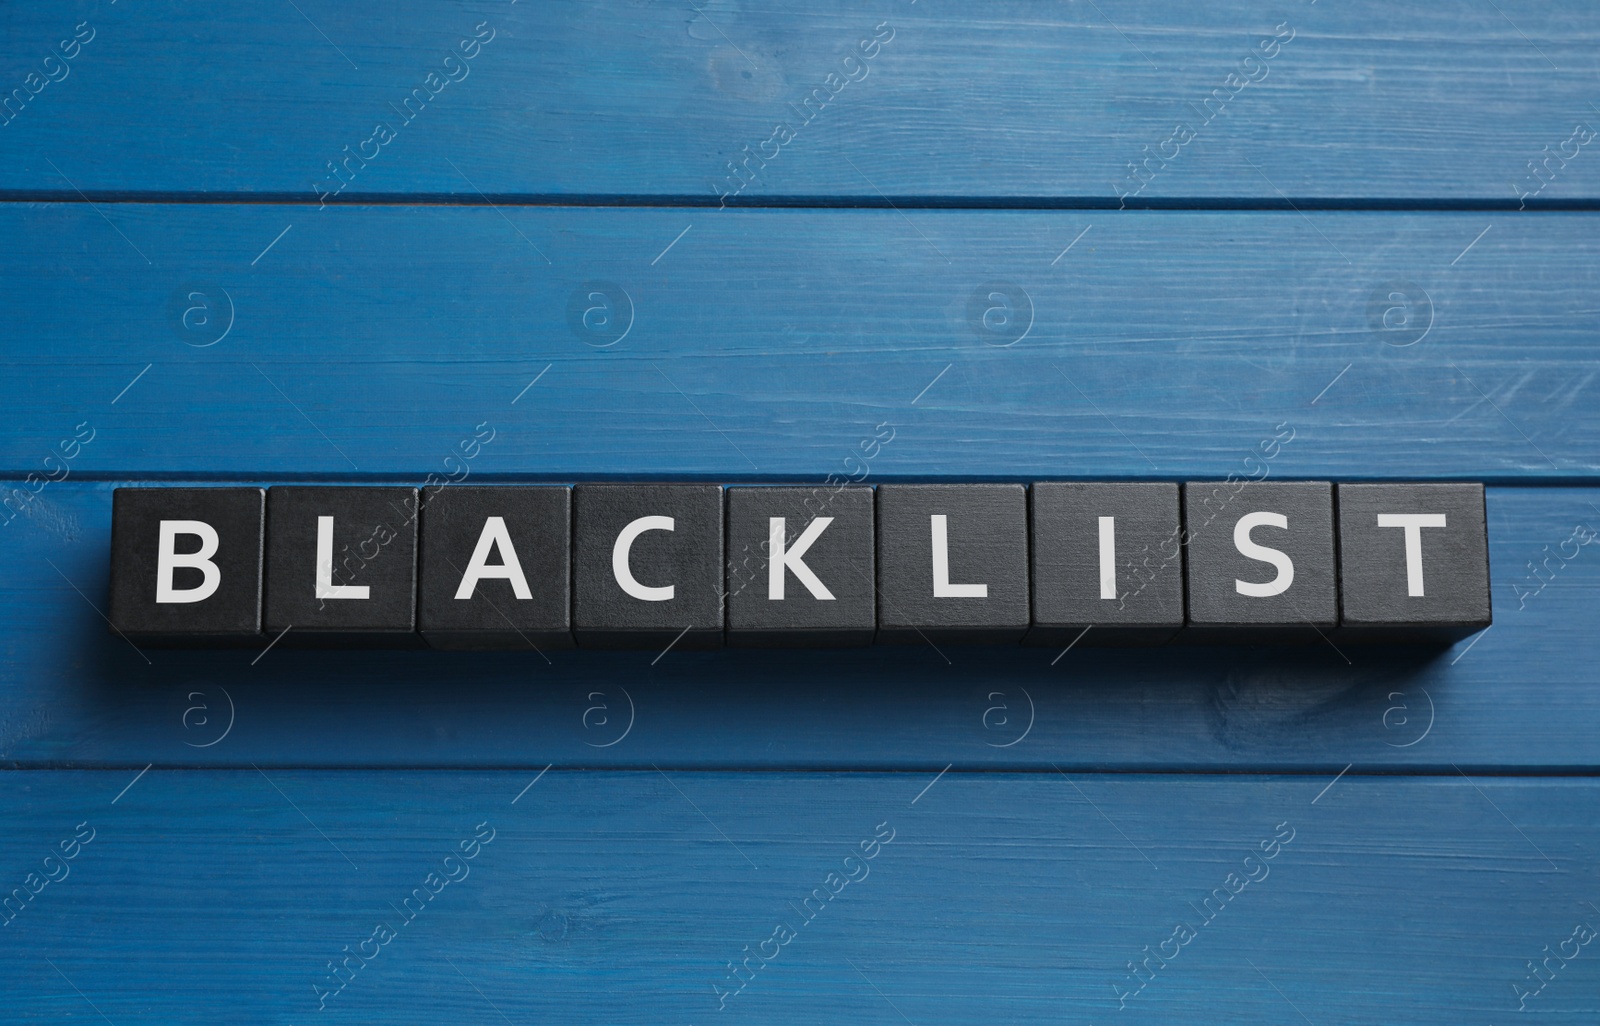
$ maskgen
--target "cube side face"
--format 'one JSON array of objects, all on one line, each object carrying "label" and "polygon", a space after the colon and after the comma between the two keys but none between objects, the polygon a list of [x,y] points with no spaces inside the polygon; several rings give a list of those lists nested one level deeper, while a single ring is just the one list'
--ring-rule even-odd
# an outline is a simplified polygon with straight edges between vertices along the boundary
[{"label": "cube side face", "polygon": [[950,485],[880,485],[877,490],[878,602],[879,641],[913,643],[924,640],[962,642],[1015,642],[1022,638],[1030,622],[1027,495],[1022,485],[954,484]]},{"label": "cube side face", "polygon": [[447,486],[429,494],[420,512],[418,606],[418,630],[431,647],[457,649],[530,650],[571,647],[571,490],[565,486]]},{"label": "cube side face", "polygon": [[[261,635],[265,493],[260,488],[119,488],[114,491],[108,618],[115,630],[140,641],[178,645],[253,640]],[[163,521],[170,522],[172,561],[165,597],[159,589]],[[210,562],[216,573],[215,589],[209,590],[210,575],[204,564]],[[215,553],[201,557],[210,546],[209,531],[215,532]]]},{"label": "cube side face", "polygon": [[1158,644],[1172,638],[1185,624],[1180,491],[1175,483],[1111,483],[1037,482],[1030,488],[1032,597],[1032,624],[1026,644],[1067,644],[1080,637],[1083,644]]},{"label": "cube side face", "polygon": [[414,643],[416,597],[418,490],[404,487],[278,486],[267,491],[267,523],[265,629],[269,635],[287,631],[286,644],[313,643],[319,638],[330,644],[359,644],[368,639],[401,644]]},{"label": "cube side face", "polygon": [[1490,626],[1492,619],[1484,488],[1481,484],[1420,483],[1416,484],[1341,484],[1337,487],[1341,592],[1341,635],[1357,640],[1444,642]]},{"label": "cube side face", "polygon": [[[727,490],[727,643],[731,646],[851,646],[871,643],[876,632],[875,513],[874,491],[871,487],[854,486],[840,489],[796,487],[734,487]],[[776,571],[771,536],[773,518],[783,518],[785,561]],[[774,600],[771,591],[775,573],[781,585],[782,597]],[[801,567],[813,577],[821,595],[800,572]],[[829,519],[824,527],[812,527],[821,518]]]},{"label": "cube side face", "polygon": [[1338,606],[1332,483],[1326,482],[1282,482],[1250,481],[1237,488],[1227,482],[1200,482],[1184,484],[1187,635],[1191,640],[1272,640],[1273,634],[1309,641],[1337,626]]},{"label": "cube side face", "polygon": [[721,485],[679,484],[580,484],[573,489],[573,632],[579,646],[650,648],[672,643],[676,648],[720,647],[723,638],[724,500]]}]

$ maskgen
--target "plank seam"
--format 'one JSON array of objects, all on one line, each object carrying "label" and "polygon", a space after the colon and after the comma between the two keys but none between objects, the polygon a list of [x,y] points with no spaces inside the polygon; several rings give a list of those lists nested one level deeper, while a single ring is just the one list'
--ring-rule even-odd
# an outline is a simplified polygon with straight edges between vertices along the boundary
[{"label": "plank seam", "polygon": [[[466,764],[462,763],[370,764],[267,763],[273,771],[348,773],[458,772],[463,773],[630,773],[653,774],[661,772],[784,775],[915,775],[934,774],[975,777],[988,775],[1053,776],[1063,773],[1096,777],[1273,777],[1319,779],[1337,774],[1344,779],[1433,778],[1461,780],[1464,776],[1492,779],[1600,779],[1600,766],[1574,767],[1513,767],[1461,764],[1358,768],[1335,765],[1286,767],[1258,765],[1179,768],[1155,766],[1108,768],[1058,763],[963,767],[936,763],[875,766],[671,763],[578,763],[560,767],[541,759],[528,763]],[[256,771],[258,764],[208,763],[155,763],[119,762],[97,763],[42,761],[1,765],[0,772],[129,772],[133,771],[238,772]]]},{"label": "plank seam", "polygon": [[398,193],[350,193],[321,205],[297,192],[182,192],[103,190],[0,190],[0,203],[196,205],[274,205],[304,207],[421,206],[690,209],[793,209],[1008,210],[1252,212],[1472,212],[1517,213],[1600,211],[1600,197],[1506,199],[1482,197],[1459,198],[1298,196],[1264,197],[1141,197],[1124,200],[1095,196],[814,195],[767,196],[721,201],[717,197],[694,194],[567,194],[402,192]]}]

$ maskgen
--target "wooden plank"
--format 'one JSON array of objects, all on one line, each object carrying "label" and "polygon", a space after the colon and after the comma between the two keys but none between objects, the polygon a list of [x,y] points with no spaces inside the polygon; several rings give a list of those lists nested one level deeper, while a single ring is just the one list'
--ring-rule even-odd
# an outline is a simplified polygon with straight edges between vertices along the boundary
[{"label": "wooden plank", "polygon": [[97,433],[71,464],[74,475],[305,478],[457,474],[456,447],[493,432],[469,466],[475,479],[678,478],[816,481],[831,473],[880,480],[942,478],[1204,479],[1269,471],[1281,477],[1592,481],[1600,477],[1600,404],[1593,402],[1600,233],[1593,214],[1065,212],[361,208],[74,203],[0,208],[1,268],[13,299],[0,310],[0,334],[37,343],[8,349],[0,382],[0,471],[26,476],[79,424]]},{"label": "wooden plank", "polygon": [[1592,626],[1600,585],[1600,488],[1490,488],[1487,496],[1495,625],[1440,655],[1382,648],[1206,648],[1130,650],[929,647],[810,651],[460,653],[427,651],[157,650],[139,651],[110,633],[96,609],[106,595],[112,483],[67,481],[47,486],[30,509],[0,532],[0,758],[10,765],[369,766],[761,767],[937,769],[941,767],[1255,770],[1366,767],[1572,771],[1594,767],[1600,715],[1600,640]]},{"label": "wooden plank", "polygon": [[[1600,884],[1592,841],[1600,794],[1593,779],[1164,777],[973,774],[825,774],[567,773],[333,773],[241,771],[10,773],[4,790],[6,887],[18,887],[80,823],[94,835],[0,934],[0,978],[12,1018],[168,1023],[349,1021],[732,1022],[1012,1022],[1247,1023],[1404,1021],[1421,1024],[1499,1021],[1592,1024],[1599,981],[1592,944],[1570,961],[1555,959],[1542,988],[1526,967],[1600,919],[1591,902]],[[381,922],[394,934],[336,990],[327,965],[370,939]],[[782,925],[794,935],[753,960],[741,991],[729,971]],[[1164,941],[1174,956],[1129,973]],[[1185,944],[1171,941],[1180,922],[1194,929]]]},{"label": "wooden plank", "polygon": [[[1200,5],[1122,0],[1045,7],[1016,0],[987,5],[981,18],[961,7],[901,2],[665,5],[604,2],[507,5],[480,0],[408,6],[402,19],[388,3],[319,1],[200,12],[171,0],[119,6],[76,1],[9,5],[3,88],[13,98],[0,167],[0,191],[37,197],[145,193],[318,197],[428,194],[459,199],[672,196],[699,203],[825,200],[870,203],[922,199],[1092,203],[1204,200],[1451,203],[1593,202],[1600,189],[1600,161],[1592,153],[1600,83],[1595,12],[1585,0],[1398,8],[1381,0],[1266,7],[1240,0]],[[69,61],[51,53],[76,34],[89,35]],[[733,177],[729,162],[749,160],[745,179]]]}]

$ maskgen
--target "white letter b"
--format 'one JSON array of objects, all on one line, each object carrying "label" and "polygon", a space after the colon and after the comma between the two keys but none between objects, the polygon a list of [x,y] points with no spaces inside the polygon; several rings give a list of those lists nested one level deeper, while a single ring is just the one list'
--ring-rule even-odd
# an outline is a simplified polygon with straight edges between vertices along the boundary
[{"label": "white letter b", "polygon": [[[220,585],[221,571],[212,560],[219,547],[219,538],[215,529],[207,523],[195,520],[161,520],[159,526],[159,541],[157,563],[156,603],[191,603],[203,601],[213,595]],[[173,587],[174,571],[177,567],[196,568],[202,572],[202,582],[195,587],[180,589]],[[201,546],[198,552],[183,554],[175,553],[175,542],[178,533],[200,537]]]}]

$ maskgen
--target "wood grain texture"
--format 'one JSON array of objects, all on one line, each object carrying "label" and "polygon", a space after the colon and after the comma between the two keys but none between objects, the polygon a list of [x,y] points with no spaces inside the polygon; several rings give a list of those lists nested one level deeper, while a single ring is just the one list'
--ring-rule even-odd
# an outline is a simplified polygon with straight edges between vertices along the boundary
[{"label": "wood grain texture", "polygon": [[[0,191],[65,196],[130,192],[276,194],[310,200],[339,185],[327,164],[357,153],[343,196],[429,194],[459,198],[675,195],[714,203],[737,182],[727,165],[758,153],[739,201],[810,197],[881,203],[888,197],[1074,199],[1115,205],[1123,192],[1138,200],[1333,198],[1422,202],[1592,202],[1600,190],[1600,162],[1591,151],[1600,79],[1596,24],[1586,0],[1401,7],[1375,0],[1330,5],[1111,1],[1044,6],[1013,0],[973,10],[924,2],[661,5],[635,2],[503,4],[484,1],[405,6],[327,0],[201,12],[170,0],[130,6],[78,1],[8,5],[3,89],[25,88],[26,101],[5,127]],[[80,22],[94,34],[72,61],[43,64]],[[493,35],[468,62],[457,51],[476,31]],[[1127,165],[1149,159],[1154,170],[1141,189]],[[1528,168],[1556,153],[1542,185]],[[855,56],[887,34],[870,60]]]},{"label": "wood grain texture", "polygon": [[0,759],[13,766],[476,766],[938,768],[942,766],[1183,770],[1371,767],[1586,771],[1596,766],[1600,702],[1600,646],[1592,621],[1600,586],[1600,489],[1491,487],[1487,497],[1495,625],[1443,653],[1369,648],[1121,650],[953,647],[939,654],[927,646],[833,651],[597,652],[495,653],[252,650],[138,651],[112,634],[91,604],[104,604],[112,482],[52,484],[5,532],[0,561]]},{"label": "wood grain texture", "polygon": [[[1591,841],[1600,799],[1594,780],[1226,776],[1209,778],[1028,774],[849,774],[545,773],[293,772],[12,772],[4,795],[6,887],[15,887],[81,822],[94,832],[60,881],[48,884],[0,934],[0,976],[11,1021],[99,1021],[95,1009],[115,1023],[529,1021],[579,1023],[911,1021],[915,1023],[1202,1022],[1269,1024],[1352,1021],[1593,1023],[1600,972],[1592,943],[1519,1010],[1515,983],[1534,990],[1526,965],[1600,917],[1591,903],[1600,883]],[[1181,921],[1197,933],[1119,1012],[1118,986],[1130,990],[1128,963],[1170,939]],[[720,1009],[713,983],[730,990],[728,965],[772,936],[781,922],[797,934]],[[397,935],[318,1010],[330,962],[369,939],[381,921]],[[409,923],[400,906],[423,887],[439,891]],[[458,846],[481,830],[493,839],[463,861]]]},{"label": "wood grain texture", "polygon": [[0,309],[0,333],[28,341],[0,357],[0,470],[33,473],[80,422],[98,432],[70,464],[76,475],[304,478],[402,476],[819,481],[832,472],[848,479],[1221,479],[1230,474],[1333,479],[1595,480],[1600,477],[1600,403],[1595,402],[1600,236],[1592,214],[735,211],[110,205],[73,203],[0,207],[0,233],[14,242],[0,257],[11,300]]},{"label": "wood grain texture", "polygon": [[[1600,958],[1543,959],[1600,918],[1600,743],[1600,404],[1595,403],[1600,25],[1586,0],[1468,4],[1076,2],[921,3],[359,2],[194,7],[165,0],[73,0],[0,9],[0,411],[0,900],[0,1020],[177,1023],[350,1021],[1095,1023],[1596,1022]],[[104,629],[112,487],[122,482],[437,484],[443,481],[1197,480],[1260,474],[1279,479],[1486,481],[1495,626],[1447,651],[1000,649],[792,651],[483,653],[254,650],[143,653]],[[343,986],[328,974],[381,921],[397,935]],[[782,922],[799,931],[741,990],[732,969]],[[1197,931],[1177,956],[1134,970],[1180,923]],[[881,823],[895,839],[860,861]]]}]

